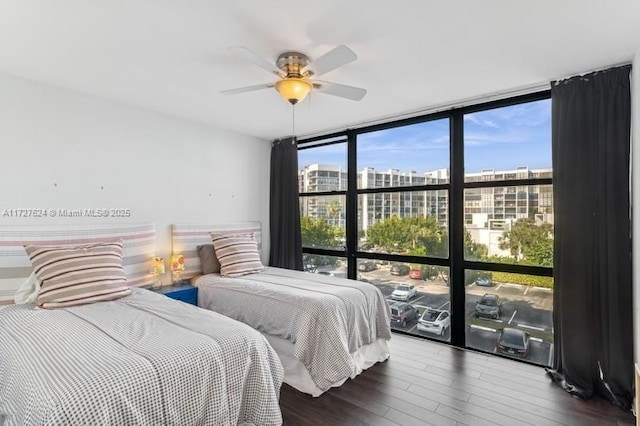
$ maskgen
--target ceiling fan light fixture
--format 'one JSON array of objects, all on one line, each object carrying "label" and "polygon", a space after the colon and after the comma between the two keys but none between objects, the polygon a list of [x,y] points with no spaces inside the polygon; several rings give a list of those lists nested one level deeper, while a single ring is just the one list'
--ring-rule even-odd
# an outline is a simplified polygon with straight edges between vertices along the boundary
[{"label": "ceiling fan light fixture", "polygon": [[300,78],[287,77],[275,83],[275,88],[284,99],[294,105],[304,100],[313,87],[313,85],[309,82]]}]

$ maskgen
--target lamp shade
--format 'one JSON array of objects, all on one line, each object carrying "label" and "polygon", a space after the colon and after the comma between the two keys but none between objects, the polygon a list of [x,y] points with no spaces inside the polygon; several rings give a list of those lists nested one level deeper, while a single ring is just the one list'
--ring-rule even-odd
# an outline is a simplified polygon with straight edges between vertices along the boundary
[{"label": "lamp shade", "polygon": [[155,275],[161,275],[165,273],[165,263],[164,258],[160,257],[154,257],[153,260],[152,264],[151,273]]},{"label": "lamp shade", "polygon": [[283,98],[292,104],[295,104],[303,100],[312,89],[313,85],[308,81],[298,78],[285,78],[276,82],[275,87]]},{"label": "lamp shade", "polygon": [[171,258],[171,270],[175,272],[180,271],[184,271],[185,269],[185,260],[183,255],[178,254],[174,254]]}]

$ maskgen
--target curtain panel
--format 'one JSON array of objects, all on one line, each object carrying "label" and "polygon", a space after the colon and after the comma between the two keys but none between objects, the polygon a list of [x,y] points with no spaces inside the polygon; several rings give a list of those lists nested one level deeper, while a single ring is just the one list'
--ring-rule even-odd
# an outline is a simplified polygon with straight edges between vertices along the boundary
[{"label": "curtain panel", "polygon": [[272,142],[271,157],[270,186],[270,252],[269,265],[287,269],[302,270],[302,248],[300,224],[299,194],[298,183],[298,157],[297,146],[295,138],[288,138]]},{"label": "curtain panel", "polygon": [[556,339],[553,370],[547,370],[551,377],[567,391],[585,398],[599,395],[626,409],[630,408],[633,397],[633,339],[630,176],[630,129],[631,117],[630,66],[623,66],[552,83],[552,141],[555,223],[554,250],[554,325]]}]

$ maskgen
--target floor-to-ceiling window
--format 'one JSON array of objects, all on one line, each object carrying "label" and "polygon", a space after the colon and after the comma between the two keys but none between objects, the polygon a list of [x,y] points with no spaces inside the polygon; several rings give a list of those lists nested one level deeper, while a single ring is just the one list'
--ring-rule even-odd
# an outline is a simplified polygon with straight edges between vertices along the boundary
[{"label": "floor-to-ceiling window", "polygon": [[478,262],[471,268],[465,269],[465,290],[466,346],[528,360],[536,364],[547,365],[551,363],[553,339],[552,315],[553,279],[549,274],[553,265],[553,189],[552,185],[550,99],[534,101],[464,113],[464,202],[465,260]]},{"label": "floor-to-ceiling window", "polygon": [[346,238],[346,224],[347,210],[346,205],[347,183],[347,148],[346,137],[327,138],[318,142],[299,145],[299,167],[298,180],[299,184],[302,244],[304,248],[303,265],[305,271],[347,277]]},{"label": "floor-to-ceiling window", "polygon": [[395,330],[545,365],[549,364],[553,345],[552,314],[553,217],[550,121],[550,102],[547,92],[531,95],[299,141],[299,176],[301,223],[305,268],[308,272],[337,275],[369,282],[378,287],[387,298]]}]

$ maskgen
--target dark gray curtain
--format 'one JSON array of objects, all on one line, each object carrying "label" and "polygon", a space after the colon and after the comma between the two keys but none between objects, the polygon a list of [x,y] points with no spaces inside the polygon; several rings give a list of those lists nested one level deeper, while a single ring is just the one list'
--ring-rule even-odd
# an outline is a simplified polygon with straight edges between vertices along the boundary
[{"label": "dark gray curtain", "polygon": [[277,140],[272,143],[271,158],[270,197],[270,254],[269,265],[289,269],[302,270],[302,245],[301,241],[298,178],[298,157],[296,141],[293,137],[281,140]]},{"label": "dark gray curtain", "polygon": [[632,278],[630,199],[630,66],[624,66],[552,83],[552,147],[554,182],[555,235],[554,244],[554,325],[555,331],[554,370],[547,370],[551,377],[567,391],[585,398],[599,395],[628,410],[633,397],[633,347]]}]

